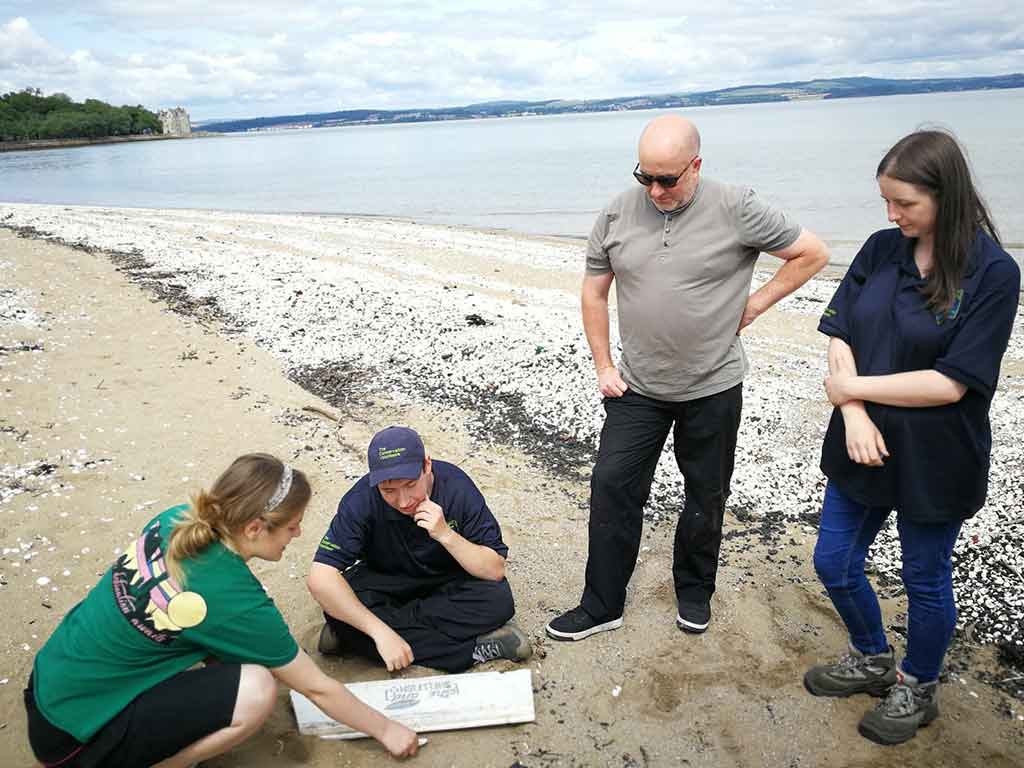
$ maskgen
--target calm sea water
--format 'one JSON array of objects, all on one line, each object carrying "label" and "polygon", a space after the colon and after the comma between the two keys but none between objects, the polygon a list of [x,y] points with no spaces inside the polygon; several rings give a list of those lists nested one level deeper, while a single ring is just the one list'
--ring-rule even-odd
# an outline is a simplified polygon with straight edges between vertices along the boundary
[{"label": "calm sea water", "polygon": [[[630,112],[243,134],[205,139],[0,154],[0,201],[261,211],[371,214],[539,234],[585,236],[604,202],[631,183],[638,133],[655,112]],[[838,259],[849,258],[869,233],[887,225],[872,173],[882,155],[902,135],[922,125],[940,125],[954,130],[966,146],[980,187],[991,207],[1005,243],[1019,258],[1024,252],[1024,208],[1020,188],[1024,167],[1024,90],[992,91],[699,108],[685,112],[702,130],[704,174],[726,181],[750,185],[829,241]]]}]

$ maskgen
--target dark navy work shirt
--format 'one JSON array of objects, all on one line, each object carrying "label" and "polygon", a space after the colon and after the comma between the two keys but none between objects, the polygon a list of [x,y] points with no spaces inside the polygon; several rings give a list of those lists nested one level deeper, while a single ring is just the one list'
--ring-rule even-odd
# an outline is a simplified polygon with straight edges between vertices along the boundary
[{"label": "dark navy work shirt", "polygon": [[[357,561],[364,561],[372,569],[388,573],[428,577],[463,574],[463,569],[452,556],[409,516],[404,515],[387,504],[376,487],[369,485],[369,475],[365,475],[344,495],[328,530],[319,545],[313,561],[333,566],[342,572]],[[491,548],[504,558],[509,550],[502,540],[500,528],[479,490],[467,474],[453,464],[434,459],[432,466],[434,481],[430,499],[440,506],[450,527],[470,542]]]},{"label": "dark navy work shirt", "polygon": [[898,407],[866,402],[867,413],[883,436],[890,455],[881,468],[857,464],[847,454],[844,420],[839,409],[834,409],[824,441],[820,468],[845,495],[864,505],[888,507],[919,522],[946,522],[970,517],[980,509],[986,498],[991,444],[989,410],[1018,305],[1020,286],[1020,267],[987,234],[979,233],[972,246],[971,259],[953,306],[941,318],[928,308],[920,289],[924,282],[913,258],[914,240],[905,238],[897,228],[874,233],[859,251],[820,321],[819,331],[851,345],[859,375],[872,376],[928,369],[936,370],[968,387],[964,397],[956,403],[932,407]]}]

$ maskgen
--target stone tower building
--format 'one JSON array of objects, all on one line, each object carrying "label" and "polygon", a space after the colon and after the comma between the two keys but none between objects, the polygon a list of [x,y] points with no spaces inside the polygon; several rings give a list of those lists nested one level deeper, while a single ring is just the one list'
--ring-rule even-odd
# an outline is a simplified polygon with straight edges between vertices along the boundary
[{"label": "stone tower building", "polygon": [[178,107],[168,110],[162,110],[157,114],[161,122],[164,135],[191,135],[191,125],[189,116],[187,112],[184,108]]}]

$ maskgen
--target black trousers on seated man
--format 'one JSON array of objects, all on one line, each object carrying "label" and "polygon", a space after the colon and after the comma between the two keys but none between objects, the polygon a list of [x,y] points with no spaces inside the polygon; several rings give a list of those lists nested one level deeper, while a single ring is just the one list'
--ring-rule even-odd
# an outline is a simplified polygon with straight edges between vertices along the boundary
[{"label": "black trousers on seated man", "polygon": [[[432,578],[385,573],[371,569],[361,562],[344,571],[344,577],[362,603],[410,645],[415,663],[449,672],[460,672],[472,666],[476,638],[505,625],[515,614],[514,600],[507,580],[487,581],[466,575],[453,578],[449,575]],[[341,652],[362,655],[382,663],[373,639],[350,625],[325,614],[325,618],[340,642]]]},{"label": "black trousers on seated man", "polygon": [[594,619],[607,622],[623,615],[627,586],[635,567],[642,535],[643,508],[649,496],[656,467],[669,431],[673,429],[675,458],[685,482],[685,501],[675,534],[672,574],[679,605],[705,605],[714,592],[726,499],[733,470],[736,441],[742,406],[742,383],[723,392],[690,401],[668,402],[652,399],[629,390],[621,397],[604,399],[606,416],[591,482],[588,561],[582,607]]}]

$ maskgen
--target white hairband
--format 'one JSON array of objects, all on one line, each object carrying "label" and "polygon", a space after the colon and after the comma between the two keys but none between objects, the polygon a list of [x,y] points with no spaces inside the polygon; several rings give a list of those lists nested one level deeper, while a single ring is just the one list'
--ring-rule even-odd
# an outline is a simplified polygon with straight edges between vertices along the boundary
[{"label": "white hairband", "polygon": [[288,465],[284,463],[282,474],[277,487],[274,493],[267,502],[265,513],[270,513],[281,504],[288,494],[291,488],[293,476],[293,469]]}]

